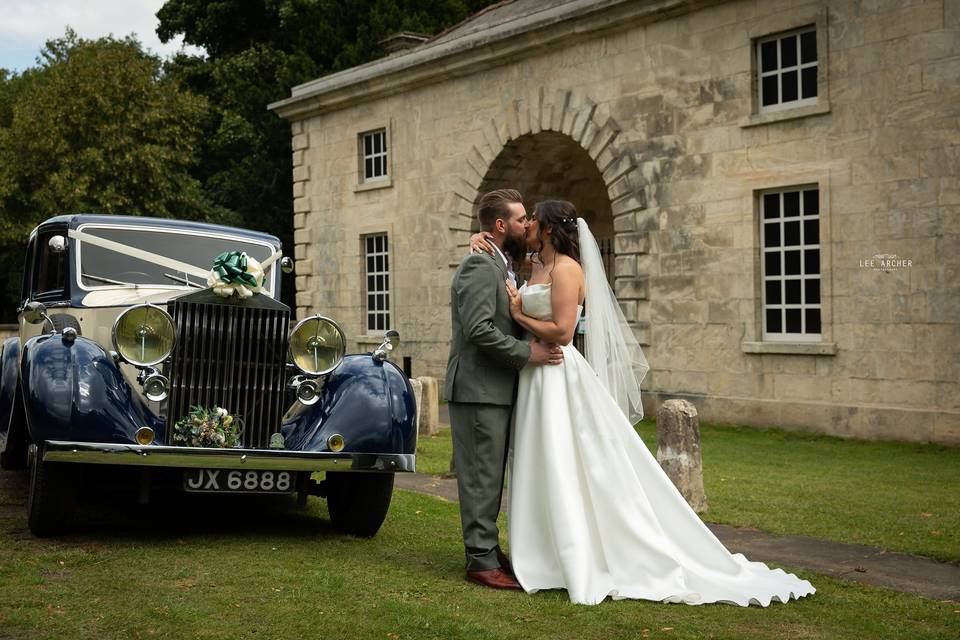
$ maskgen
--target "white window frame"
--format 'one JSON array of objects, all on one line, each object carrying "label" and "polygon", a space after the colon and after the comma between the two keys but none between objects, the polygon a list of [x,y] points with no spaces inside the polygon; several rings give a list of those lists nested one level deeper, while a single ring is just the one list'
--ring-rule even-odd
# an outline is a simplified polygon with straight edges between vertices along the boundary
[{"label": "white window frame", "polygon": [[[390,244],[389,233],[385,231],[361,235],[363,262],[363,289],[364,293],[363,302],[363,335],[383,335],[391,328],[392,306],[390,255]],[[370,309],[370,295],[377,296],[383,296],[383,307]],[[380,316],[384,319],[384,328],[370,328],[371,318],[375,327]],[[377,277],[383,277],[383,288],[377,287]],[[377,257],[383,257],[382,268],[378,268]],[[383,238],[383,244],[378,249],[376,241]],[[372,271],[369,266],[371,257],[374,261],[374,267]],[[374,279],[374,288],[370,289],[370,278]]]},{"label": "white window frame", "polygon": [[[391,171],[389,153],[390,143],[387,126],[376,129],[358,133],[359,169],[360,184],[382,183],[389,180]],[[375,165],[380,161],[383,173],[368,176],[366,169],[368,160]],[[366,152],[366,142],[369,138],[371,142],[371,153]],[[379,152],[374,150],[376,146],[375,141],[379,138],[381,143]]]},{"label": "white window frame", "polygon": [[[766,342],[823,342],[824,320],[823,299],[824,301],[823,232],[820,184],[805,184],[758,191],[759,206],[760,274],[761,308],[760,319],[762,340]],[[798,221],[800,228],[800,244],[790,246],[789,251],[800,251],[800,274],[785,275],[785,254],[787,250],[784,240],[784,223]],[[801,329],[805,329],[807,310],[817,309],[820,317],[820,331],[816,333],[786,333],[786,309],[800,309]],[[818,251],[818,273],[814,276],[819,283],[819,303],[805,303],[805,281],[815,278],[810,274],[806,274],[805,251],[814,249]],[[786,219],[783,212],[784,193],[799,192],[799,216]],[[777,333],[767,332],[767,309],[774,306],[781,311],[782,331]],[[800,280],[801,302],[787,304],[784,285],[786,280]],[[781,303],[774,305],[767,302],[766,283],[771,280],[781,281]],[[775,223],[779,225],[780,246],[767,248],[765,235],[766,225]],[[818,243],[805,244],[804,220],[817,220],[818,232]],[[766,275],[766,256],[770,253],[780,253],[780,275],[770,276]],[[804,191],[817,190],[818,213],[809,215],[805,214]],[[768,219],[765,214],[766,195],[779,195],[779,217]]]},{"label": "white window frame", "polygon": [[[755,48],[757,79],[757,104],[761,113],[767,113],[810,106],[818,104],[819,90],[819,81],[817,85],[817,95],[806,99],[802,98],[802,70],[816,66],[818,77],[821,71],[820,66],[819,48],[817,51],[817,59],[812,62],[803,63],[801,59],[800,38],[801,34],[812,32],[817,40],[821,37],[814,23],[797,29],[760,38],[755,41]],[[780,66],[781,50],[780,41],[791,36],[796,36],[797,65],[784,68]],[[797,91],[798,99],[787,102],[782,102],[783,90],[783,77],[784,73],[795,70],[797,74]],[[764,72],[761,57],[762,45],[772,41],[776,41],[777,68],[772,71]],[[763,79],[771,76],[777,76],[778,101],[772,105],[763,106]]]}]

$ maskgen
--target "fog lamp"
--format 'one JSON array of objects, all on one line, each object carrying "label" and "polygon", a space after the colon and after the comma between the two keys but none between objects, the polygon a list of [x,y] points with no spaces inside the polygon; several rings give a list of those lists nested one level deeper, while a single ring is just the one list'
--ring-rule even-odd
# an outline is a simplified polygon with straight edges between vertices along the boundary
[{"label": "fog lamp", "polygon": [[166,399],[168,392],[168,379],[157,372],[146,377],[143,383],[144,393],[148,400],[158,402]]},{"label": "fog lamp", "polygon": [[333,452],[338,452],[344,449],[345,443],[343,436],[339,434],[333,434],[327,438],[327,442],[328,448]]},{"label": "fog lamp", "polygon": [[152,444],[155,438],[155,434],[153,429],[146,426],[138,428],[135,434],[135,438],[138,444],[146,446]]},{"label": "fog lamp", "polygon": [[297,397],[300,402],[305,405],[311,405],[317,402],[319,398],[319,386],[314,380],[310,379],[301,381],[296,390]]}]

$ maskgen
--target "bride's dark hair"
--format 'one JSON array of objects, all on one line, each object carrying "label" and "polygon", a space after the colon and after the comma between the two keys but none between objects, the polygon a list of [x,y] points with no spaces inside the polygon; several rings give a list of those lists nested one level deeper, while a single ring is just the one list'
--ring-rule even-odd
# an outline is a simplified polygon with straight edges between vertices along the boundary
[{"label": "bride's dark hair", "polygon": [[533,216],[539,223],[537,235],[542,247],[544,240],[544,234],[547,229],[552,230],[552,245],[557,252],[571,257],[579,263],[580,259],[579,234],[577,223],[577,211],[572,203],[562,200],[544,200],[535,205]]}]

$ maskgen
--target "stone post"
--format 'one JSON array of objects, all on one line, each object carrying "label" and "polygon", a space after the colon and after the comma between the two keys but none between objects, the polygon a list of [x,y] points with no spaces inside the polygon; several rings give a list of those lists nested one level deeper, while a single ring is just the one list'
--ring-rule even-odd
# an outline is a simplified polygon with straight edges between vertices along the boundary
[{"label": "stone post", "polygon": [[420,383],[422,389],[421,396],[423,401],[418,403],[419,411],[419,420],[418,433],[421,435],[431,436],[439,433],[439,386],[436,378],[426,376],[422,376],[415,379]]},{"label": "stone post", "polygon": [[708,507],[703,485],[698,414],[693,404],[683,399],[673,399],[663,402],[657,413],[657,460],[663,469],[694,511],[701,513],[706,511]]},{"label": "stone post", "polygon": [[423,412],[422,408],[423,404],[422,400],[423,396],[423,389],[421,381],[416,378],[410,378],[409,381],[413,390],[417,407],[416,427],[418,433],[420,433],[421,417]]}]

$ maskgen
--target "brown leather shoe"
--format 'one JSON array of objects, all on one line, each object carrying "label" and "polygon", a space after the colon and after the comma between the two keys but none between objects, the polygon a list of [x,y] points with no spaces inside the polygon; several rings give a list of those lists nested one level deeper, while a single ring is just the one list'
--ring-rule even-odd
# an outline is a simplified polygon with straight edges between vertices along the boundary
[{"label": "brown leather shoe", "polygon": [[496,569],[473,571],[467,571],[467,580],[474,583],[491,588],[497,589],[522,590],[520,584],[513,578],[497,567]]}]

